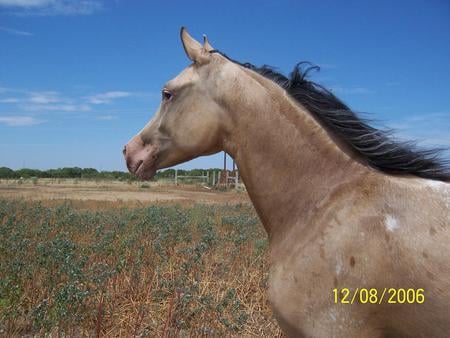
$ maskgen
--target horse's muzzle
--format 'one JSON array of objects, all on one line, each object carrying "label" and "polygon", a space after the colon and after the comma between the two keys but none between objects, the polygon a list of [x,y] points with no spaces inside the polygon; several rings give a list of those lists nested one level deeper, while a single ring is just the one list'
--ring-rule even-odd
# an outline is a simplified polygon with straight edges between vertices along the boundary
[{"label": "horse's muzzle", "polygon": [[128,170],[139,178],[144,180],[149,179],[155,175],[156,171],[156,162],[158,157],[157,155],[159,148],[158,146],[144,143],[139,135],[134,136],[124,148],[123,152],[126,162]]}]

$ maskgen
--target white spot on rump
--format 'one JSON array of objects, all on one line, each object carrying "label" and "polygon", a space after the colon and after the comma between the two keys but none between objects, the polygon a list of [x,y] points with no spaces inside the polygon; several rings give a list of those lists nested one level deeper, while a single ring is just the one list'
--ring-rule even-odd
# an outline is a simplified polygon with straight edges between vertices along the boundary
[{"label": "white spot on rump", "polygon": [[386,215],[385,220],[385,225],[387,230],[392,232],[393,231],[399,227],[397,220],[391,215]]},{"label": "white spot on rump", "polygon": [[336,274],[338,275],[342,272],[343,264],[341,259],[338,259],[336,266]]}]

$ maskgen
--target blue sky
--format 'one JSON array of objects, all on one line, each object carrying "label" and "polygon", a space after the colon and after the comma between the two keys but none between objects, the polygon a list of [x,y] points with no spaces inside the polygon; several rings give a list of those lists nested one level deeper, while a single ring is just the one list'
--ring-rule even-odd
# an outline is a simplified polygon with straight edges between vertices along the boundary
[{"label": "blue sky", "polygon": [[[237,60],[276,66],[283,72],[289,72],[296,61],[307,60],[322,66],[320,73],[313,75],[313,79],[326,86],[357,111],[367,112],[386,126],[396,128],[400,137],[418,139],[423,146],[437,145],[450,146],[450,6],[449,0],[369,1],[191,1],[22,0],[0,0],[0,165],[15,168],[28,167],[44,169],[67,166],[93,167],[104,170],[126,170],[121,152],[122,146],[147,123],[157,109],[162,84],[189,64],[179,41],[179,26],[187,26],[191,34],[199,39],[205,32],[214,46]],[[194,160],[178,167],[221,167],[221,154]]]}]

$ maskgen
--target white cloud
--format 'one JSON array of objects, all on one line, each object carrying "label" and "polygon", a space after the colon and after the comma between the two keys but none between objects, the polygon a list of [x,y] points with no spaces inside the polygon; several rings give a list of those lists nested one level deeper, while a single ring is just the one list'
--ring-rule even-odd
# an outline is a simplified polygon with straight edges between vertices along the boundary
[{"label": "white cloud", "polygon": [[131,93],[122,91],[110,91],[112,92],[108,92],[95,95],[91,96],[87,98],[90,103],[95,104],[102,104],[111,103],[111,101],[115,99],[127,97],[131,95]]},{"label": "white cloud", "polygon": [[4,93],[10,91],[10,89],[5,87],[0,87],[0,93]]},{"label": "white cloud", "polygon": [[54,0],[0,0],[0,6],[21,7],[36,7],[45,6],[50,4],[54,2]]},{"label": "white cloud", "polygon": [[5,124],[9,126],[27,126],[36,125],[42,123],[43,121],[35,119],[34,117],[26,116],[0,116],[0,122],[1,124]]},{"label": "white cloud", "polygon": [[11,34],[22,36],[33,36],[33,34],[29,32],[25,31],[18,30],[6,27],[4,27],[0,26],[0,30],[5,32]]},{"label": "white cloud", "polygon": [[[4,87],[0,87],[0,109],[6,112],[5,107],[9,104],[8,111],[12,107],[15,109],[14,114],[18,116],[31,114],[40,116],[50,114],[54,115],[60,113],[62,117],[88,117],[102,121],[108,121],[118,119],[118,114],[123,113],[123,109],[115,108],[115,100],[131,97],[150,99],[153,94],[149,92],[138,92],[116,91],[101,92],[95,95],[85,96],[66,96],[62,93],[54,90],[34,91],[23,89],[15,89]],[[102,109],[101,104],[110,104],[107,110]],[[11,123],[5,119],[1,123]],[[82,113],[90,112],[89,115]]]},{"label": "white cloud", "polygon": [[4,99],[0,99],[0,103],[17,103],[21,101],[17,98],[2,98]]},{"label": "white cloud", "polygon": [[27,104],[23,106],[24,109],[28,111],[38,111],[42,112],[49,111],[74,112],[83,112],[90,111],[91,107],[89,105],[83,104],[73,104],[69,103],[65,104],[64,103],[62,104]]},{"label": "white cloud", "polygon": [[50,111],[73,112],[83,112],[90,111],[91,107],[84,103],[76,103],[71,99],[63,97],[56,91],[43,91],[41,92],[28,92],[28,97],[24,98],[20,103],[22,108],[27,111],[32,111],[41,112]]},{"label": "white cloud", "polygon": [[57,91],[33,91],[12,89],[4,87],[0,87],[0,94],[10,92],[15,93],[14,97],[0,97],[0,104],[16,104],[20,110],[30,112],[37,112],[41,113],[54,111],[67,112],[83,112],[92,111],[92,104],[98,105],[112,103],[114,100],[134,95],[138,95],[140,94],[123,91],[110,91],[90,96],[70,98],[62,95]]},{"label": "white cloud", "polygon": [[29,100],[31,103],[40,104],[56,103],[61,101],[61,100],[58,93],[54,91],[47,91],[43,92],[32,92],[29,94],[30,96]]},{"label": "white cloud", "polygon": [[102,9],[103,6],[101,1],[95,0],[23,0],[0,0],[0,6],[11,8],[16,11],[13,14],[25,16],[29,15],[40,16],[73,15],[90,15]]}]

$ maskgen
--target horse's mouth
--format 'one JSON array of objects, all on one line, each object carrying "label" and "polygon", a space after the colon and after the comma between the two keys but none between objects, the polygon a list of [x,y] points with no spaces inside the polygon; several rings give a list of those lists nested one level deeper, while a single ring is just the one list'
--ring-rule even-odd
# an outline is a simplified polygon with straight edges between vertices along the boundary
[{"label": "horse's mouth", "polygon": [[152,178],[156,173],[157,170],[156,161],[151,161],[154,162],[147,165],[145,165],[145,161],[141,161],[134,172],[133,173],[135,176],[142,180],[148,180]]},{"label": "horse's mouth", "polygon": [[136,136],[125,146],[123,151],[125,158],[128,170],[137,177],[142,180],[147,180],[151,178],[156,174],[159,150],[159,146],[150,144],[145,144],[139,136]]}]

